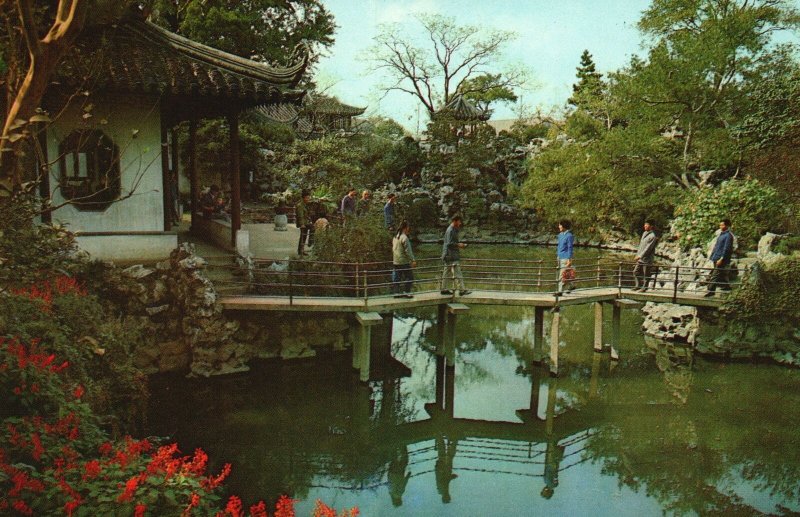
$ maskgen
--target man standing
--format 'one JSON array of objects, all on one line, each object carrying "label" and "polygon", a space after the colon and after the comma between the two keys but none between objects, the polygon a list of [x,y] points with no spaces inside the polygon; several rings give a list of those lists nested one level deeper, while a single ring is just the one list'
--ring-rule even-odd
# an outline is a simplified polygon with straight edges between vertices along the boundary
[{"label": "man standing", "polygon": [[[460,266],[460,249],[464,248],[467,244],[459,242],[459,232],[463,224],[461,216],[456,215],[451,219],[451,223],[445,232],[442,255],[444,266],[440,288],[442,294],[452,294],[457,287],[461,296],[469,294],[471,291],[465,289],[463,275]],[[452,290],[446,288],[446,281],[449,277],[452,281]]]},{"label": "man standing", "polygon": [[346,220],[354,216],[356,208],[356,194],[357,192],[355,188],[349,188],[347,194],[342,199],[340,207],[342,217]]},{"label": "man standing", "polygon": [[307,189],[303,189],[301,193],[301,201],[296,205],[295,212],[296,225],[300,230],[300,237],[298,245],[298,255],[302,256],[305,255],[305,244],[310,232],[311,224],[309,213],[309,208],[310,194]]},{"label": "man standing", "polygon": [[650,279],[655,253],[656,246],[658,242],[658,238],[655,232],[655,226],[653,220],[647,219],[643,226],[643,232],[635,259],[636,263],[633,272],[636,284],[634,290],[643,292],[647,290]]},{"label": "man standing", "polygon": [[734,236],[730,230],[731,223],[729,219],[723,219],[719,224],[720,232],[710,256],[714,266],[709,278],[708,292],[703,296],[708,297],[714,296],[718,284],[722,290],[730,291],[729,276],[729,266],[733,251]]},{"label": "man standing", "polygon": [[557,258],[559,262],[558,281],[558,294],[562,293],[566,286],[566,292],[571,292],[574,287],[572,280],[574,277],[574,271],[572,265],[574,242],[574,237],[571,231],[571,221],[564,219],[558,223],[559,231],[557,245]]},{"label": "man standing", "polygon": [[392,291],[396,298],[412,298],[413,278],[412,268],[416,266],[416,261],[412,249],[409,237],[410,227],[407,221],[403,220],[400,224],[397,232],[392,241],[393,263],[393,276]]},{"label": "man standing", "polygon": [[384,207],[384,225],[390,232],[394,232],[395,220],[395,210],[396,194],[391,192],[388,196],[387,201]]},{"label": "man standing", "polygon": [[356,215],[362,216],[368,213],[371,202],[370,195],[371,195],[369,190],[363,190],[361,198],[358,202],[356,208]]}]

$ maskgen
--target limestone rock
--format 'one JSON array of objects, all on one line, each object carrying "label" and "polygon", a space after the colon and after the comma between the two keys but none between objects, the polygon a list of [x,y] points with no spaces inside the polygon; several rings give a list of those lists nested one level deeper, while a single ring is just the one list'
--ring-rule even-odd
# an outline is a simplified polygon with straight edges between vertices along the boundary
[{"label": "limestone rock", "polygon": [[141,280],[155,272],[154,269],[147,268],[142,265],[135,265],[127,268],[123,270],[123,274],[128,277],[137,280]]}]

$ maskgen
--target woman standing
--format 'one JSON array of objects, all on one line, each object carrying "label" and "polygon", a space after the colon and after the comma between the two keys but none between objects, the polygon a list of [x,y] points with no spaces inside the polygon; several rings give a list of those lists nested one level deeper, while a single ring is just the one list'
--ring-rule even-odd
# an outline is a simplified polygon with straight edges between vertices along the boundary
[{"label": "woman standing", "polygon": [[392,242],[393,260],[393,280],[392,291],[395,298],[412,298],[413,277],[412,268],[416,266],[416,262],[413,253],[410,240],[408,236],[410,229],[408,222],[403,220],[400,224]]}]

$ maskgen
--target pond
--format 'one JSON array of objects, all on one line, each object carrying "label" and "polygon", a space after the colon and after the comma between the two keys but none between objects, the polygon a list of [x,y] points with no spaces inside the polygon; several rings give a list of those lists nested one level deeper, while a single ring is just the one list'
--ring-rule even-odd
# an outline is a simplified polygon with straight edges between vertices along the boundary
[{"label": "pond", "polygon": [[[309,515],[317,498],[337,508],[359,506],[362,515],[561,515],[752,514],[800,512],[800,371],[766,364],[716,363],[693,357],[691,350],[646,339],[640,333],[641,317],[636,310],[624,310],[618,362],[592,350],[593,314],[591,306],[563,308],[559,378],[550,377],[545,367],[533,364],[533,308],[476,306],[457,320],[451,367],[441,352],[435,309],[397,313],[373,332],[373,362],[369,384],[358,383],[349,353],[320,350],[316,358],[302,361],[264,362],[247,374],[210,379],[154,378],[151,389],[150,433],[176,439],[185,453],[202,446],[220,469],[224,461],[234,464],[228,487],[247,503],[285,493],[298,500],[298,515]],[[510,257],[531,255],[529,249],[498,247],[473,253]],[[552,254],[552,248],[534,252]]]}]

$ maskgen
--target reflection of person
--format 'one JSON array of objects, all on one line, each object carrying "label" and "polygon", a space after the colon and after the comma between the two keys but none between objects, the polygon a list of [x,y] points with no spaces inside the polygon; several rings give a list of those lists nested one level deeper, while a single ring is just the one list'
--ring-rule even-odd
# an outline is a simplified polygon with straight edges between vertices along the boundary
[{"label": "reflection of person", "polygon": [[[459,235],[460,229],[463,225],[462,218],[457,215],[451,219],[451,223],[445,232],[442,253],[442,260],[444,264],[444,268],[440,284],[441,294],[452,294],[454,289],[458,289],[460,295],[465,295],[470,293],[465,287],[462,272],[460,266],[460,249],[464,248],[467,244],[459,242]],[[445,289],[448,278],[451,279],[452,290]]]},{"label": "reflection of person", "polygon": [[435,465],[435,471],[437,491],[441,496],[443,503],[449,503],[451,499],[449,488],[451,481],[458,477],[453,471],[453,463],[456,453],[457,440],[450,440],[440,436],[436,438],[437,459]]},{"label": "reflection of person", "polygon": [[719,285],[722,290],[730,291],[729,275],[730,271],[729,266],[733,252],[734,244],[734,237],[730,229],[731,223],[729,219],[724,219],[719,223],[720,233],[709,258],[713,263],[714,267],[710,274],[709,281],[708,291],[704,296],[709,297],[714,295],[717,286]]},{"label": "reflection of person", "polygon": [[407,447],[403,446],[395,451],[394,457],[389,464],[387,472],[387,477],[389,492],[393,506],[398,507],[402,505],[402,497],[406,489],[410,476],[410,472],[406,472],[409,460]]},{"label": "reflection of person", "polygon": [[558,439],[553,432],[556,405],[557,391],[557,382],[552,379],[548,384],[547,400],[546,419],[545,430],[547,438],[545,457],[544,474],[543,476],[545,485],[541,492],[541,496],[546,499],[551,498],[555,489],[558,485],[558,476],[561,462],[564,456],[565,447],[558,444]]},{"label": "reflection of person", "polygon": [[636,263],[634,267],[633,273],[636,285],[634,290],[646,291],[650,282],[656,246],[658,242],[658,238],[655,232],[655,226],[652,220],[648,219],[643,226],[643,232],[635,259]]},{"label": "reflection of person", "polygon": [[412,267],[416,267],[416,262],[412,249],[410,240],[408,236],[410,229],[408,222],[404,220],[401,222],[397,232],[392,241],[393,263],[393,275],[392,291],[396,297],[412,298],[411,292],[413,287],[413,276]]},{"label": "reflection of person", "polygon": [[309,207],[310,195],[309,191],[304,189],[301,194],[301,200],[296,206],[295,213],[296,225],[300,230],[300,236],[297,253],[301,256],[305,254],[305,249],[306,241],[312,228]]},{"label": "reflection of person", "polygon": [[563,292],[565,287],[569,293],[574,287],[571,279],[569,279],[571,273],[574,279],[574,270],[572,266],[574,241],[574,237],[571,231],[571,221],[564,219],[558,223],[559,231],[557,245],[557,257],[559,262],[558,285],[558,293]]}]

